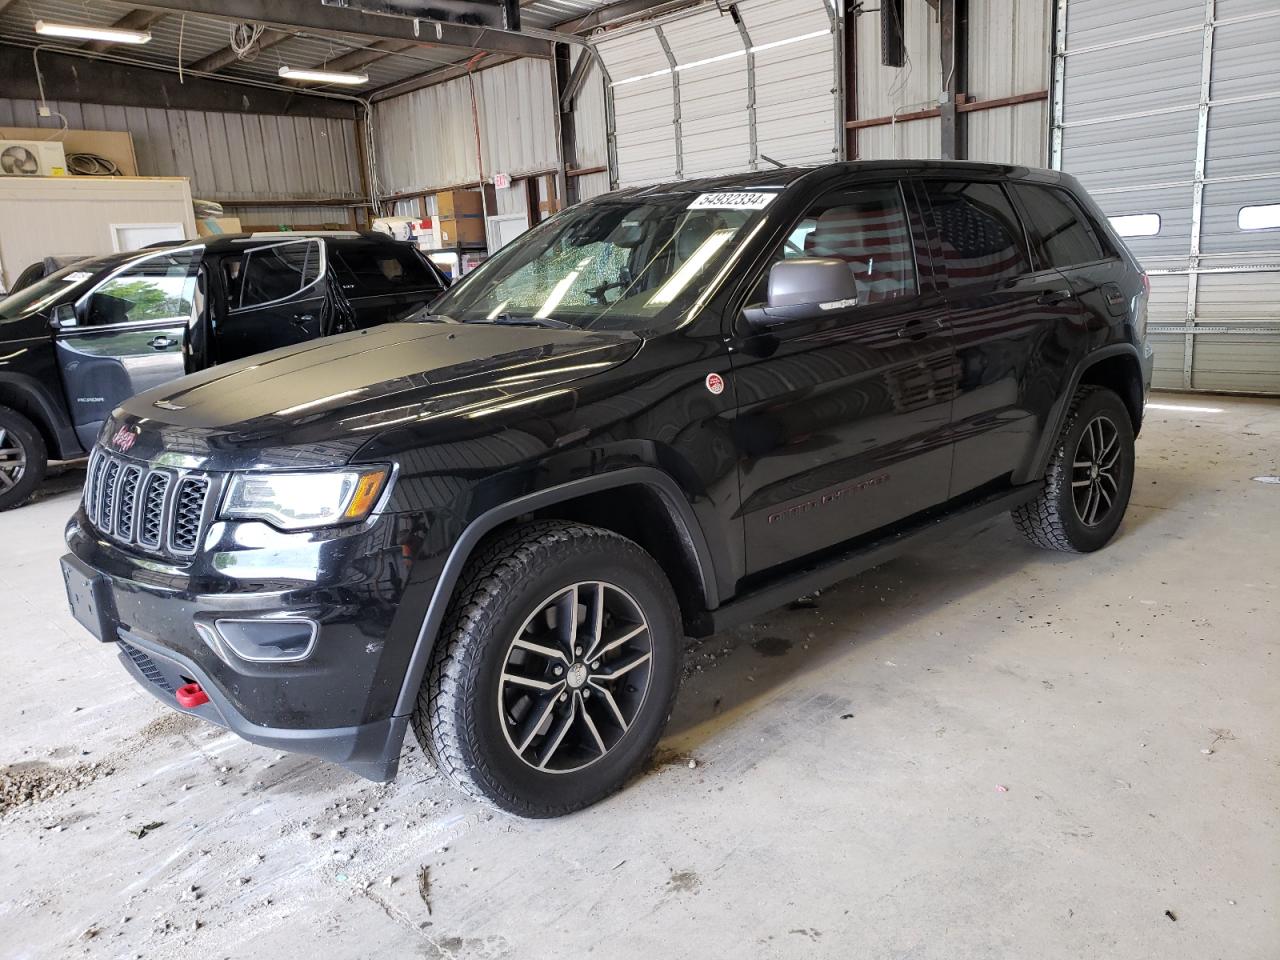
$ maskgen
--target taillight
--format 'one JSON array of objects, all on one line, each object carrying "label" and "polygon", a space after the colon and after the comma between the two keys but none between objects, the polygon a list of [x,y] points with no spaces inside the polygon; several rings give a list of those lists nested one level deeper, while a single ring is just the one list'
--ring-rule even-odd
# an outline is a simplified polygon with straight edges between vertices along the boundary
[{"label": "taillight", "polygon": [[1138,297],[1135,306],[1135,314],[1133,319],[1136,335],[1139,340],[1145,339],[1147,323],[1148,307],[1151,291],[1151,281],[1147,272],[1143,271],[1141,275],[1143,290],[1142,294]]}]

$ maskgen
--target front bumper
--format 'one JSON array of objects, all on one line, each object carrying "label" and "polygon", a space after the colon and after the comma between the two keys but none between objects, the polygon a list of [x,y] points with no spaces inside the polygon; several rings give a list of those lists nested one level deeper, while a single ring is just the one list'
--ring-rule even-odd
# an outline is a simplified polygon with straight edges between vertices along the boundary
[{"label": "front bumper", "polygon": [[[119,658],[140,686],[168,707],[196,716],[230,730],[247,741],[274,749],[311,755],[339,764],[365,778],[381,782],[393,779],[397,771],[401,746],[408,722],[408,717],[394,717],[350,727],[293,729],[252,723],[236,710],[222,689],[193,661],[151,640],[120,628],[118,632]],[[174,692],[191,681],[197,682],[209,697],[209,703],[189,708],[179,706]]]},{"label": "front bumper", "polygon": [[[68,562],[93,581],[99,639],[119,644],[120,659],[142,687],[170,707],[223,726],[247,740],[276,749],[313,755],[338,763],[369,779],[386,780],[394,776],[408,717],[393,715],[422,620],[428,591],[409,590],[419,525],[397,514],[384,514],[352,528],[286,534],[257,521],[212,524],[197,555],[183,567],[127,549],[96,532],[81,511],[67,526]],[[219,620],[277,621],[292,618],[317,623],[315,639],[303,658],[266,662],[244,659],[219,639]],[[210,701],[191,708],[180,706],[174,691],[192,681],[200,684]]]}]

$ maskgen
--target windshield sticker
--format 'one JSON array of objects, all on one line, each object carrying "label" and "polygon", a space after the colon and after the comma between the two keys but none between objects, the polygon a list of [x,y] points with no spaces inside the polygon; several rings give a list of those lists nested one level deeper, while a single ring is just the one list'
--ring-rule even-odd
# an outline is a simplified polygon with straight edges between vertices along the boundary
[{"label": "windshield sticker", "polygon": [[88,279],[91,275],[91,273],[82,271],[76,271],[63,277],[63,281],[68,283],[79,282]]},{"label": "windshield sticker", "polygon": [[719,192],[701,194],[689,205],[688,210],[717,210],[728,209],[761,210],[768,206],[776,197],[775,193],[753,192]]}]

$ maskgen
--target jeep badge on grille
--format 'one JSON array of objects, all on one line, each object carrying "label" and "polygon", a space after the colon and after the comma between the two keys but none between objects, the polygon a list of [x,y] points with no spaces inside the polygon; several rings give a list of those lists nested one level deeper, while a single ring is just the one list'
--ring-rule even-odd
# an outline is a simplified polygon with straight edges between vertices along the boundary
[{"label": "jeep badge on grille", "polygon": [[119,452],[126,452],[132,448],[138,438],[140,431],[137,426],[129,425],[120,428],[113,436],[111,440],[111,445]]}]

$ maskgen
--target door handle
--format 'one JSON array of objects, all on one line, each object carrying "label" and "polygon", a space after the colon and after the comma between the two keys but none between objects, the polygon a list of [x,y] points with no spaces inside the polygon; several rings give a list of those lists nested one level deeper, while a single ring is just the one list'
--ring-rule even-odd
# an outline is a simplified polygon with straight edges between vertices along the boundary
[{"label": "door handle", "polygon": [[1073,299],[1074,295],[1070,290],[1062,290],[1060,289],[1047,291],[1041,294],[1037,299],[1038,304],[1046,306],[1055,306],[1069,301]]},{"label": "door handle", "polygon": [[157,350],[163,350],[175,345],[176,341],[165,335],[160,335],[148,341],[150,346]]},{"label": "door handle", "polygon": [[937,326],[936,322],[932,324],[920,319],[910,321],[897,331],[897,338],[916,341],[926,338]]}]

